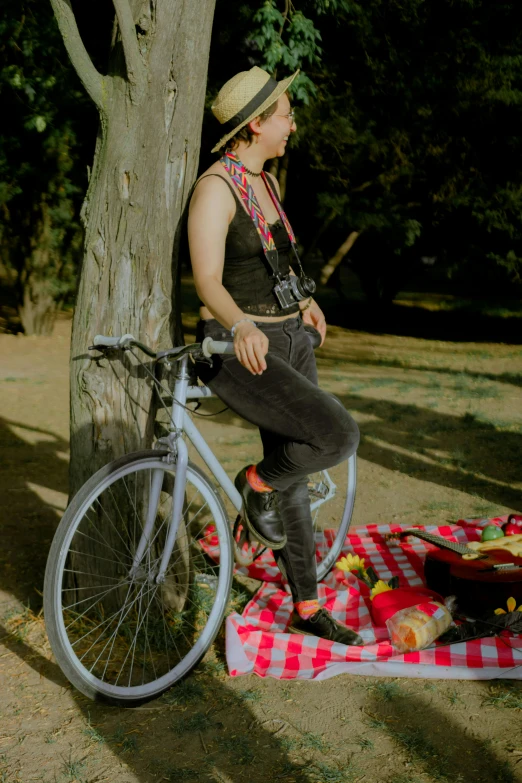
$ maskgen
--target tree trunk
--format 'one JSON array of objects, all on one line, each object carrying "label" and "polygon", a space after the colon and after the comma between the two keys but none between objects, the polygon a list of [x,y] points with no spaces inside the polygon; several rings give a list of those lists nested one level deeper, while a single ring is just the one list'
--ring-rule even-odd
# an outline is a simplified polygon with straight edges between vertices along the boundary
[{"label": "tree trunk", "polygon": [[328,260],[327,264],[322,267],[320,275],[320,283],[325,286],[332,275],[343,259],[352,247],[358,237],[360,232],[352,231],[344,242],[340,246],[332,257]]},{"label": "tree trunk", "polygon": [[18,271],[19,275],[18,285],[19,291],[19,299],[18,312],[25,335],[51,335],[56,315],[57,304],[53,289],[53,280],[49,273],[52,237],[51,236],[51,221],[48,207],[43,197],[39,207],[39,215],[31,227],[33,231],[28,243],[22,243],[18,254],[21,261]]},{"label": "tree trunk", "polygon": [[101,123],[90,183],[81,214],[85,229],[85,251],[73,321],[71,379],[71,494],[100,466],[125,452],[151,445],[154,420],[152,391],[144,372],[127,356],[115,356],[111,362],[87,350],[96,334],[116,336],[130,333],[156,350],[170,345],[179,320],[179,302],[173,302],[177,261],[172,255],[181,218],[197,169],[211,30],[215,0],[186,3],[179,0],[115,1],[119,33],[115,35],[109,75],[101,76],[92,66],[77,34],[69,0],[51,0],[70,55],[87,90],[100,109]]}]

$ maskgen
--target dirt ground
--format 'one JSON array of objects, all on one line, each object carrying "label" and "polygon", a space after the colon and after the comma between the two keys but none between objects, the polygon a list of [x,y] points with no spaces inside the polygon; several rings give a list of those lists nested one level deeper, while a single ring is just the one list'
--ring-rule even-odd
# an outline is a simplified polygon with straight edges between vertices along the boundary
[{"label": "dirt ground", "polygon": [[[94,704],[72,689],[54,662],[46,640],[41,613],[41,592],[46,556],[52,535],[67,501],[68,439],[68,363],[70,320],[62,318],[51,337],[30,338],[0,333],[0,529],[0,783],[39,781],[47,783],[148,783],[152,781],[210,780],[226,783],[383,781],[387,783],[427,783],[431,781],[522,781],[521,681],[474,682],[376,678],[342,675],[323,682],[283,682],[253,677],[231,679],[226,673],[220,641],[194,674],[159,700],[131,711]],[[333,325],[318,358],[322,386],[338,395],[356,418],[363,434],[359,455],[358,493],[353,524],[399,520],[424,524],[521,510],[522,414],[522,347],[504,342],[465,342],[367,333]],[[260,452],[255,430],[228,413],[200,424],[231,475]],[[188,314],[184,321],[190,340],[196,317]]]}]

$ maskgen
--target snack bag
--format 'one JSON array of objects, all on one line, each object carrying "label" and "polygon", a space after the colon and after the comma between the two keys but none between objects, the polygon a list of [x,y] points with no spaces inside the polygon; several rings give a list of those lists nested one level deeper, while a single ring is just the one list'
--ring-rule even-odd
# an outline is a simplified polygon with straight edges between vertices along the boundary
[{"label": "snack bag", "polygon": [[430,601],[410,607],[398,611],[390,618],[386,622],[391,641],[395,648],[402,653],[421,650],[427,647],[450,627],[452,620],[451,614],[445,606],[435,601]]}]

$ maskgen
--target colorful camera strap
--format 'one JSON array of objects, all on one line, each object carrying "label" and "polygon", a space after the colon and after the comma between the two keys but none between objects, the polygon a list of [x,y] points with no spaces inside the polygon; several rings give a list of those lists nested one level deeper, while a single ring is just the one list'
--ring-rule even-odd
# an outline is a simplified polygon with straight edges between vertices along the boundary
[{"label": "colorful camera strap", "polygon": [[[250,216],[258,232],[265,256],[275,274],[279,276],[278,255],[272,233],[259,205],[253,189],[247,179],[244,165],[234,153],[226,152],[220,160],[225,169],[236,186]],[[271,184],[264,170],[261,175],[287,233],[300,267],[301,265],[297,254],[294,233],[283,209],[275,195]]]}]

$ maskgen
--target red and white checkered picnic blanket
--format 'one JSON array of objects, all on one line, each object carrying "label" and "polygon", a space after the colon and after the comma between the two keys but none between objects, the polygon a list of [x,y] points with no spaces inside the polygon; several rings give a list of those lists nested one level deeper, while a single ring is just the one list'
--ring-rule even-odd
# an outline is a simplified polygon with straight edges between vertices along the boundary
[{"label": "red and white checkered picnic blanket", "polygon": [[[283,679],[324,679],[340,673],[387,676],[407,676],[428,678],[467,679],[522,678],[522,637],[503,632],[501,636],[481,639],[400,655],[390,644],[387,629],[373,625],[369,610],[370,600],[368,587],[353,574],[347,575],[335,568],[319,586],[319,601],[334,617],[357,631],[365,641],[365,646],[349,647],[314,637],[286,633],[293,607],[291,596],[271,555],[268,551],[249,569],[238,570],[264,582],[241,615],[234,613],[227,618],[226,635],[227,659],[230,675],[235,676],[253,673]],[[397,574],[401,586],[423,585],[423,559],[430,545],[417,539],[399,543],[386,543],[384,536],[410,526],[394,524],[357,527],[348,533],[342,555],[352,552],[364,558],[366,566],[372,566],[380,578],[386,581]],[[498,517],[491,519],[461,520],[455,525],[427,526],[423,530],[460,543],[480,539],[481,528],[488,524],[502,524],[508,517]]]}]

